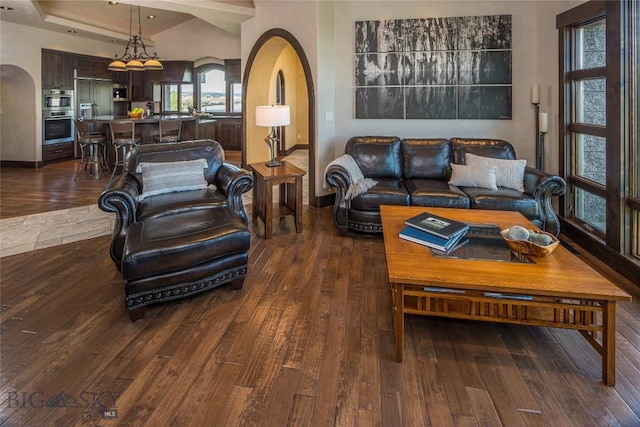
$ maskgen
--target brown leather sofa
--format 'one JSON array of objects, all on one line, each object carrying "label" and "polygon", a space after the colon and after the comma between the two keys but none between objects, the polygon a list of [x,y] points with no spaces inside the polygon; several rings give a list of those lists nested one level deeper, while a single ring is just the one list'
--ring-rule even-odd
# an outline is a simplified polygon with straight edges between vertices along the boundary
[{"label": "brown leather sofa", "polygon": [[[253,187],[253,176],[247,171],[224,161],[224,153],[219,143],[211,139],[176,143],[142,145],[135,148],[128,154],[124,172],[109,183],[99,198],[98,205],[103,210],[117,214],[109,254],[125,281],[125,303],[131,320],[143,318],[146,305],[185,297],[229,283],[233,289],[241,288],[246,275],[250,237],[247,225],[247,218],[241,195]],[[144,187],[141,171],[142,164],[188,161],[203,159],[207,163],[201,163],[204,178],[209,185],[205,188],[152,195],[140,200]]]},{"label": "brown leather sofa", "polygon": [[465,155],[469,153],[479,156],[511,160],[516,160],[515,152],[510,142],[494,139],[481,139],[459,138],[402,139],[398,137],[376,136],[358,136],[350,139],[346,144],[345,153],[353,157],[364,177],[374,179],[378,184],[350,200],[345,197],[351,183],[350,173],[339,165],[330,165],[326,170],[325,181],[337,190],[333,211],[334,222],[343,236],[350,230],[369,233],[381,233],[380,205],[391,205],[485,209],[518,211],[539,227],[555,235],[559,235],[560,225],[551,203],[551,197],[564,194],[567,185],[561,177],[527,166],[524,173],[524,191],[501,187],[494,190],[478,187],[449,185],[451,174],[451,164],[465,164]]}]

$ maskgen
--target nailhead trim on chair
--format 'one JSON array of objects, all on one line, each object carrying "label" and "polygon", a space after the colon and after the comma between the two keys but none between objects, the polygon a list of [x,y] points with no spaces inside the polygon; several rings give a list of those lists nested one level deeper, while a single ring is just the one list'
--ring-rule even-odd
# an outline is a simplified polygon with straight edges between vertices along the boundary
[{"label": "nailhead trim on chair", "polygon": [[382,228],[381,224],[369,223],[358,223],[360,222],[349,221],[348,226],[349,228],[357,231],[373,233],[378,233],[382,232]]},{"label": "nailhead trim on chair", "polygon": [[168,301],[198,293],[217,287],[246,275],[248,266],[244,265],[223,271],[215,275],[204,278],[194,282],[189,282],[168,286],[163,288],[144,291],[136,293],[126,296],[126,306],[127,310],[131,310],[151,304]]}]

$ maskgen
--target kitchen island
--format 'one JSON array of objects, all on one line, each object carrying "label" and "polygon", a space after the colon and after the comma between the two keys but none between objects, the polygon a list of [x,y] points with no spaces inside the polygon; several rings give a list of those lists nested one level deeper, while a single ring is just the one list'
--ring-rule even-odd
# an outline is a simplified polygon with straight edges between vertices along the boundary
[{"label": "kitchen island", "polygon": [[[151,144],[156,142],[155,137],[159,136],[159,120],[172,120],[179,119],[183,121],[182,125],[181,136],[181,140],[191,140],[196,139],[196,131],[195,133],[196,123],[199,118],[189,115],[154,115],[149,117],[137,118],[131,118],[135,123],[135,128],[136,136],[141,138],[141,144]],[[108,137],[108,143],[112,142],[109,127],[109,121],[114,120],[128,119],[127,116],[106,116],[97,116],[91,119],[85,119],[89,123],[92,132],[104,132]]]},{"label": "kitchen island", "polygon": [[[181,140],[185,141],[199,139],[212,139],[219,142],[225,151],[238,151],[242,149],[241,143],[242,137],[242,116],[235,114],[201,114],[197,116],[173,114],[169,115],[158,114],[142,118],[134,118],[136,136],[141,139],[141,144],[156,144],[155,137],[159,135],[159,120],[183,119],[181,131]],[[115,153],[110,134],[109,121],[116,119],[128,119],[128,116],[116,116],[105,115],[94,117],[90,119],[85,119],[89,124],[90,132],[104,132],[107,136],[106,152],[105,159],[107,164],[111,169],[115,160]]]}]

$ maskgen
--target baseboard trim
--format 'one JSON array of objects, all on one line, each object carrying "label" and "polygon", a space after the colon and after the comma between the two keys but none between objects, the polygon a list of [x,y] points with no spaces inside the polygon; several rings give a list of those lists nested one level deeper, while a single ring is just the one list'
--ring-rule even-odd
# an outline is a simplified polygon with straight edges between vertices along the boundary
[{"label": "baseboard trim", "polygon": [[41,161],[34,162],[20,161],[14,161],[0,160],[0,167],[12,167],[27,168],[31,168],[35,169],[40,168],[44,166],[44,163]]},{"label": "baseboard trim", "polygon": [[307,144],[296,144],[288,149],[279,153],[278,157],[282,157],[287,156],[291,154],[296,150],[301,149],[309,149],[309,145]]}]

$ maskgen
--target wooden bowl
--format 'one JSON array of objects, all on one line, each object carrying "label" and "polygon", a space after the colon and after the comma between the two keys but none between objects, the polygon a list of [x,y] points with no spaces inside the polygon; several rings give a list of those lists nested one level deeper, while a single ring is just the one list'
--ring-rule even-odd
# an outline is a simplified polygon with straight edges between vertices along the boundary
[{"label": "wooden bowl", "polygon": [[129,118],[140,118],[142,116],[143,112],[129,112],[128,114]]},{"label": "wooden bowl", "polygon": [[529,255],[536,257],[545,257],[552,253],[559,244],[559,240],[553,235],[544,231],[530,230],[528,231],[535,231],[540,234],[545,234],[552,238],[552,242],[548,245],[544,246],[539,245],[527,240],[516,240],[508,238],[507,235],[508,229],[506,229],[501,231],[501,235],[504,240],[511,249],[516,252]]}]

